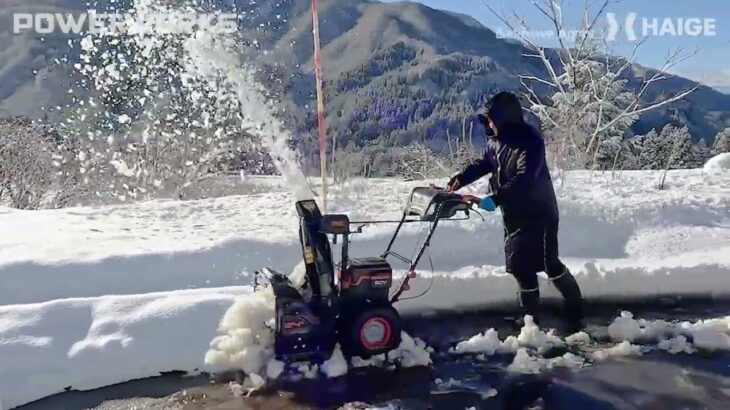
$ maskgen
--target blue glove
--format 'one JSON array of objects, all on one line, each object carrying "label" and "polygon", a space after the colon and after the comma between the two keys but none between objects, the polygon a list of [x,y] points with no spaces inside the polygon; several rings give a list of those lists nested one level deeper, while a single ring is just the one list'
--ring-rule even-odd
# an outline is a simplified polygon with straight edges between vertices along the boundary
[{"label": "blue glove", "polygon": [[493,212],[495,211],[497,207],[491,196],[485,196],[479,203],[479,208],[485,210],[489,212]]}]

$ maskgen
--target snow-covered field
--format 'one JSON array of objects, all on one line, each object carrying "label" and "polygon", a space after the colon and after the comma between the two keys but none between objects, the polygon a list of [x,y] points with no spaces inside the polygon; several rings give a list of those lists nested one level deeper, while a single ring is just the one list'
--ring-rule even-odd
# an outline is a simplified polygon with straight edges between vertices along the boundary
[{"label": "snow-covered field", "polygon": [[[249,298],[254,271],[264,266],[291,272],[300,259],[294,199],[279,179],[263,178],[260,182],[272,185],[269,193],[186,202],[160,201],[124,205],[27,212],[0,207],[0,408],[8,408],[67,389],[87,389],[171,370],[210,370],[203,360],[221,317],[234,301]],[[730,296],[730,173],[723,171],[670,171],[664,191],[656,188],[660,172],[570,173],[558,191],[561,208],[561,253],[589,299],[606,298],[620,300],[678,294],[718,296]],[[426,259],[411,294],[416,295],[431,286],[426,296],[398,304],[401,311],[466,309],[515,302],[516,283],[502,271],[502,230],[498,214],[461,222],[444,223],[435,236],[430,254],[435,269],[432,273]],[[352,220],[397,219],[410,189],[423,183],[380,180],[355,181],[335,194],[334,210],[350,213]],[[393,225],[366,226],[364,234],[355,237],[351,249],[355,256],[380,254],[392,233]],[[422,227],[408,226],[397,248],[407,255],[420,236]],[[557,295],[544,283],[547,297]]]}]

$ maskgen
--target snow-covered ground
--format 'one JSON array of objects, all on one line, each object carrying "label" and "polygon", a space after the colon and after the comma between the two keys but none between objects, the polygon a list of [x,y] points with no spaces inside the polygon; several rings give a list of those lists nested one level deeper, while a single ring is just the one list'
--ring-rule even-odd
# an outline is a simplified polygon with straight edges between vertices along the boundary
[{"label": "snow-covered ground", "polygon": [[[270,193],[185,202],[161,201],[124,205],[29,212],[0,208],[0,408],[8,408],[69,388],[86,389],[175,369],[189,371],[211,369],[203,364],[209,341],[216,336],[216,326],[236,297],[246,299],[256,269],[265,266],[291,272],[301,258],[293,198],[277,179],[264,178],[273,187]],[[660,172],[570,173],[558,190],[561,212],[561,252],[589,299],[610,298],[619,300],[675,294],[720,296],[730,294],[730,175],[726,171],[670,171],[664,191],[656,188]],[[503,271],[502,230],[498,214],[463,221],[444,223],[434,238],[430,254],[435,269],[432,273],[426,259],[410,294],[414,295],[431,286],[426,296],[398,304],[400,311],[462,309],[515,302],[515,282]],[[352,220],[397,219],[411,188],[424,183],[378,180],[356,181],[336,192],[333,209],[350,213]],[[380,254],[392,233],[393,225],[366,226],[364,234],[355,237],[351,249],[355,256]],[[404,254],[412,251],[423,227],[408,226],[397,248]],[[544,283],[547,297],[557,295]]]}]

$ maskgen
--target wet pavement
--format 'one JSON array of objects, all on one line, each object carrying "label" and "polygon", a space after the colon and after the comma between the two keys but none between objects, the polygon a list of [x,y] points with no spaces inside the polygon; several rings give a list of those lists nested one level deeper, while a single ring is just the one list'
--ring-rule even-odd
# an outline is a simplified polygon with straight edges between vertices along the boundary
[{"label": "wet pavement", "polygon": [[[454,357],[447,352],[454,344],[492,327],[496,328],[502,337],[518,333],[510,322],[510,311],[493,311],[458,315],[409,318],[405,329],[413,336],[422,338],[435,348],[433,367],[390,370],[382,369],[353,369],[344,377],[333,380],[282,380],[247,398],[235,397],[226,383],[211,382],[209,376],[185,377],[180,374],[170,374],[85,392],[66,392],[19,408],[25,410],[49,409],[72,410],[89,408],[110,409],[296,409],[340,408],[433,409],[687,409],[730,409],[730,353],[701,353],[672,355],[663,351],[653,351],[642,356],[611,359],[578,369],[556,368],[537,374],[516,374],[505,371],[514,355],[498,355],[480,359],[475,356]],[[730,302],[665,299],[641,305],[594,305],[587,312],[589,329],[599,334],[622,309],[630,310],[638,317],[647,319],[692,320],[730,315]],[[556,327],[560,321],[550,312],[543,318],[542,327]],[[606,340],[593,348],[604,348],[612,344]]]}]

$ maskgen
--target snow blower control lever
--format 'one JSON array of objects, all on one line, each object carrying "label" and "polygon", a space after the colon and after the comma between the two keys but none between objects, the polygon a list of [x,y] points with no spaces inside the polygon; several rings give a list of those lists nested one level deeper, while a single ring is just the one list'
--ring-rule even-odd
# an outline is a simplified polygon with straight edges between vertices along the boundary
[{"label": "snow blower control lever", "polygon": [[[284,361],[327,359],[338,342],[346,355],[365,358],[390,351],[400,345],[401,319],[393,305],[409,287],[409,280],[415,276],[415,269],[428,246],[440,220],[454,217],[458,212],[465,212],[468,220],[472,199],[434,187],[422,187],[412,191],[402,218],[398,221],[379,221],[351,222],[347,215],[322,215],[314,200],[298,201],[296,206],[300,221],[299,234],[305,268],[305,283],[296,287],[287,276],[268,268],[258,273],[267,277],[275,296],[276,315],[275,340],[275,354]],[[362,225],[382,223],[397,222],[397,228],[384,253],[380,257],[349,258],[349,235],[361,232]],[[393,251],[393,246],[403,225],[412,222],[430,222],[428,235],[412,261]],[[408,264],[407,274],[392,296],[388,295],[393,284],[393,269],[387,260],[390,256]],[[327,235],[342,236],[341,261],[337,265],[333,262],[330,242]],[[361,225],[357,230],[351,231],[351,225]]]}]

